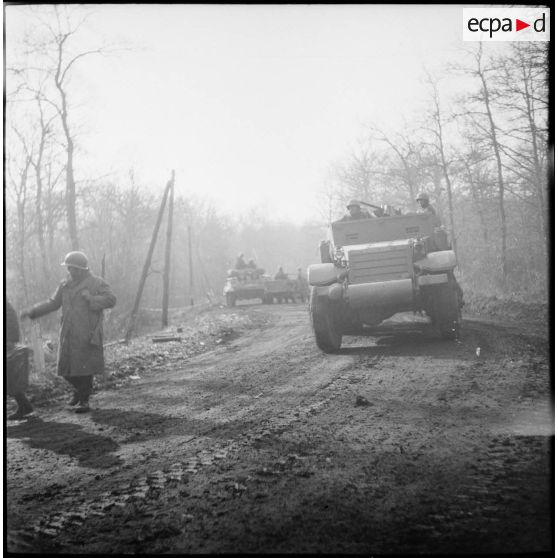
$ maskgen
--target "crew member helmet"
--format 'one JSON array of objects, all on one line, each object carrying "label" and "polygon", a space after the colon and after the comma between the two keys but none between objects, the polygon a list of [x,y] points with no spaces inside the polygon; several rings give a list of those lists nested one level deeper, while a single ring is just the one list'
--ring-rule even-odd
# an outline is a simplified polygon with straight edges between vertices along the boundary
[{"label": "crew member helmet", "polygon": [[347,205],[347,209],[350,209],[350,207],[355,206],[360,208],[360,202],[356,200],[352,199]]},{"label": "crew member helmet", "polygon": [[85,270],[88,270],[88,261],[87,257],[83,252],[77,251],[72,251],[65,256],[64,261],[61,265],[64,266],[73,267]]},{"label": "crew member helmet", "polygon": [[427,193],[422,192],[420,193],[419,193],[416,199],[416,201],[424,200],[428,202],[429,202],[429,197]]}]

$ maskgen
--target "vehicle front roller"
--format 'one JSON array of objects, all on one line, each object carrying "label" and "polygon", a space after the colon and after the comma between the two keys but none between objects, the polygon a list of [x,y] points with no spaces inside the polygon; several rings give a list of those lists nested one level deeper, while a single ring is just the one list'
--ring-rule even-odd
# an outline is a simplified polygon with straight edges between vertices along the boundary
[{"label": "vehicle front roller", "polygon": [[310,313],[311,321],[317,345],[324,353],[333,353],[340,349],[342,341],[342,335],[335,312],[335,309],[327,297],[319,297],[318,292],[316,287],[312,287],[310,295]]}]

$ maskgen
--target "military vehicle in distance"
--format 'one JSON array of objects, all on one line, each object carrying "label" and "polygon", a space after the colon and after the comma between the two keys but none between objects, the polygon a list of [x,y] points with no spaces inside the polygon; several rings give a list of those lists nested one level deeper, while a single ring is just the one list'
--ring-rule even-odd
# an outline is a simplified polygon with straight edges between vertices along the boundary
[{"label": "military vehicle in distance", "polygon": [[443,338],[455,338],[459,333],[461,318],[459,291],[453,272],[457,264],[455,253],[448,242],[447,235],[443,227],[435,227],[434,217],[428,213],[399,215],[395,214],[356,220],[331,222],[327,239],[320,244],[321,263],[310,265],[308,269],[308,280],[310,287],[310,317],[318,347],[326,353],[335,352],[341,347],[343,335],[356,335],[364,333],[364,326],[375,326],[398,312],[413,311],[425,311]]},{"label": "military vehicle in distance", "polygon": [[265,284],[265,290],[264,303],[271,304],[275,301],[279,303],[292,301],[294,303],[298,295],[297,288],[297,284],[296,280],[290,279],[268,279]]},{"label": "military vehicle in distance", "polygon": [[234,269],[229,271],[223,291],[227,306],[231,307],[235,306],[238,300],[261,299],[262,303],[267,304],[271,304],[275,301],[279,303],[292,301],[294,303],[299,297],[303,302],[303,293],[299,293],[297,281],[294,279],[273,279],[268,275],[263,274],[261,270],[246,269],[240,270]]},{"label": "military vehicle in distance", "polygon": [[227,306],[231,307],[235,306],[237,300],[260,299],[264,303],[266,299],[266,283],[270,277],[257,272],[251,269],[246,269],[240,270],[234,269],[229,271],[223,291]]}]

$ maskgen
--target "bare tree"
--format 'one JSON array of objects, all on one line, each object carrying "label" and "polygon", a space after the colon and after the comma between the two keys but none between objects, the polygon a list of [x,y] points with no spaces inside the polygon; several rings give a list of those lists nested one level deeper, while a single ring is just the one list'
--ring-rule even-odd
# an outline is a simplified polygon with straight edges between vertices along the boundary
[{"label": "bare tree", "polygon": [[44,109],[43,102],[39,93],[37,93],[36,98],[39,115],[39,137],[36,156],[31,161],[34,170],[36,182],[35,203],[35,211],[36,231],[44,276],[48,278],[50,273],[47,256],[45,237],[45,228],[43,216],[43,192],[44,188],[43,181],[43,160],[47,143],[52,136],[52,123],[54,116],[46,117]]},{"label": "bare tree", "polygon": [[479,217],[485,247],[489,245],[489,237],[487,221],[485,214],[484,188],[481,187],[480,175],[478,166],[479,160],[479,155],[475,150],[471,149],[468,153],[462,155],[460,161],[465,180],[472,197],[474,206]]},{"label": "bare tree", "polygon": [[514,125],[506,132],[508,140],[503,148],[511,163],[505,167],[508,171],[516,176],[521,183],[526,184],[536,197],[543,241],[546,245],[549,235],[546,167],[547,163],[548,117],[548,49],[546,43],[512,43],[512,56],[502,56],[498,58],[499,71],[496,76],[496,82],[503,94],[498,98],[498,105],[513,115],[510,120]]},{"label": "bare tree", "polygon": [[420,152],[421,148],[420,144],[412,141],[409,135],[396,133],[392,136],[388,136],[384,131],[377,127],[373,126],[370,129],[372,138],[377,141],[381,141],[390,147],[400,164],[400,166],[395,165],[391,167],[390,174],[400,180],[406,188],[407,198],[411,207],[415,205],[416,196],[420,187],[423,170],[420,163],[421,156]]},{"label": "bare tree", "polygon": [[[67,5],[52,5],[52,17],[43,17],[37,12],[34,18],[36,26],[25,38],[26,63],[10,67],[9,70],[24,83],[24,89],[33,93],[33,97],[39,102],[42,122],[46,125],[51,123],[44,120],[43,104],[48,104],[53,108],[58,118],[65,148],[65,188],[66,216],[71,247],[75,250],[79,248],[79,242],[76,215],[75,143],[75,135],[70,116],[70,88],[69,83],[72,71],[78,62],[86,56],[104,53],[106,48],[97,48],[75,51],[74,44],[80,29],[88,18],[88,14],[76,16]],[[35,64],[27,62],[28,59],[34,60]],[[38,79],[39,85],[34,85]],[[15,90],[20,92],[20,86]]]},{"label": "bare tree", "polygon": [[[26,246],[27,233],[26,235],[26,216],[28,192],[28,182],[29,174],[32,164],[33,155],[24,135],[15,126],[11,126],[11,131],[20,142],[21,150],[19,158],[12,154],[8,156],[8,190],[16,204],[17,224],[17,237],[15,250],[17,266],[25,301],[28,302],[28,284],[25,266]],[[14,141],[9,143],[13,145]]]},{"label": "bare tree", "polygon": [[455,230],[453,199],[453,189],[452,182],[450,178],[450,166],[452,162],[448,157],[447,152],[446,140],[444,134],[444,127],[446,123],[442,115],[441,105],[438,82],[431,74],[427,72],[426,76],[430,89],[430,97],[431,107],[429,112],[427,125],[425,129],[433,136],[433,140],[430,145],[433,147],[437,164],[441,170],[446,189],[450,224],[450,235],[453,247],[457,255],[457,246]]},{"label": "bare tree", "polygon": [[505,196],[506,186],[504,178],[504,155],[500,138],[500,130],[496,122],[494,111],[496,98],[501,93],[494,88],[494,67],[486,63],[482,43],[479,43],[478,48],[472,52],[473,60],[472,67],[461,68],[460,71],[472,76],[479,86],[475,92],[467,96],[464,100],[467,107],[464,114],[470,128],[475,130],[477,143],[485,142],[492,153],[496,170],[496,175],[498,206],[500,225],[500,280],[503,290],[507,289],[508,276],[507,253],[507,228],[505,202]]},{"label": "bare tree", "polygon": [[328,172],[321,189],[318,194],[317,202],[320,209],[320,214],[327,223],[332,222],[336,217],[336,212],[341,205],[344,198],[344,194],[342,191],[342,187],[338,182],[338,169],[332,166],[328,170]]}]

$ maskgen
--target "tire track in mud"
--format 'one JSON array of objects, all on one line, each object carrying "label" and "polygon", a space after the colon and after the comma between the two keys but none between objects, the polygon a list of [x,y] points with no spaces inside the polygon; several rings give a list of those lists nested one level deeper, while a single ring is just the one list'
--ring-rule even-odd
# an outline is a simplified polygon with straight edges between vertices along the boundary
[{"label": "tire track in mud", "polygon": [[[551,441],[545,436],[519,436],[497,435],[489,438],[482,447],[477,448],[476,457],[470,468],[457,483],[451,498],[443,505],[440,499],[436,510],[425,514],[414,524],[409,533],[437,541],[440,550],[455,548],[455,538],[461,539],[460,552],[476,553],[480,547],[489,552],[506,553],[506,549],[496,539],[516,536],[519,521],[511,510],[524,509],[527,516],[543,517],[546,511],[550,515],[551,505],[550,494],[545,491],[545,482],[533,483],[533,474],[546,474],[538,461],[548,461]],[[547,534],[550,530],[550,522],[540,521],[538,539],[530,542],[531,548],[536,551],[536,545],[542,545],[539,550],[543,552]],[[527,483],[539,489],[527,493],[523,488]],[[423,549],[428,552],[428,545]]]},{"label": "tire track in mud", "polygon": [[[38,549],[45,540],[55,545],[55,539],[69,528],[78,528],[84,525],[89,518],[105,518],[114,508],[123,508],[141,501],[150,502],[154,507],[165,488],[176,483],[188,482],[188,477],[197,473],[205,467],[209,467],[246,447],[251,447],[280,434],[311,416],[315,415],[354,381],[354,375],[344,374],[348,370],[354,370],[354,365],[341,362],[339,368],[332,371],[340,375],[317,386],[302,403],[272,416],[262,417],[262,423],[240,439],[222,443],[212,442],[213,450],[200,450],[190,459],[173,463],[170,467],[157,470],[139,477],[112,490],[103,492],[96,498],[86,500],[67,511],[51,513],[38,519],[24,529],[8,529],[8,543],[10,552],[30,551]],[[358,358],[361,363],[367,363],[361,367],[367,370],[382,361],[381,355],[370,358]],[[187,441],[202,440],[214,427],[202,432]]]},{"label": "tire track in mud", "polygon": [[[240,408],[240,416],[252,413],[261,421],[257,426],[249,425],[246,433],[233,432],[236,439],[221,441],[206,437],[215,427],[199,432],[184,443],[198,441],[211,443],[211,449],[201,449],[189,458],[175,461],[172,465],[139,476],[78,504],[63,512],[53,512],[36,520],[24,529],[8,530],[8,548],[11,552],[39,550],[46,544],[53,545],[68,530],[79,530],[92,518],[109,522],[112,511],[143,503],[152,509],[161,508],[166,490],[175,489],[188,482],[193,476],[247,448],[256,446],[279,435],[323,411],[328,403],[343,395],[372,368],[380,366],[385,356],[390,356],[390,350],[381,348],[382,353],[370,354],[364,349],[344,357],[320,357],[318,353],[307,354],[309,344],[300,342],[301,324],[281,323],[277,330],[262,332],[262,345],[249,346],[255,340],[239,340],[235,353],[248,349],[252,357],[262,362],[249,370],[249,377],[261,372],[275,360],[274,352],[279,350],[276,337],[281,336],[284,352],[281,365],[261,378],[260,394],[253,397],[252,403],[247,407]],[[489,523],[496,506],[512,502],[514,482],[509,482],[509,475],[515,471],[509,467],[509,460],[514,458],[514,451],[526,455],[530,450],[538,455],[547,450],[543,446],[542,438],[516,441],[509,445],[503,437],[496,436],[489,453],[483,453],[479,459],[479,468],[491,471],[481,477],[482,482],[478,483],[478,474],[464,480],[464,499],[469,511],[464,511],[462,505],[448,508],[447,513],[426,515],[416,526],[417,532],[444,532],[448,521],[456,527],[460,521],[467,521],[472,513],[480,510]],[[482,354],[491,358],[510,349],[513,343],[498,338],[499,333],[491,331],[491,326],[474,326],[465,328],[469,343],[482,343]],[[287,372],[280,381],[294,393],[304,388],[304,393],[287,409],[269,400],[284,387],[273,376]],[[208,371],[222,374],[221,366],[206,355],[195,362],[194,374],[199,370],[202,378]],[[244,357],[239,354],[240,359],[230,365],[232,372],[242,372]],[[494,501],[493,486],[499,486],[507,499]],[[236,409],[227,409],[226,402],[222,409],[234,412],[228,419],[234,419]],[[289,351],[288,345],[296,343],[297,351]],[[296,369],[293,364],[298,356],[302,360]],[[290,313],[287,318],[290,323],[297,317]],[[298,326],[297,331],[288,330],[292,325]],[[74,490],[73,501],[79,495]],[[227,421],[218,425],[226,428]]]}]

